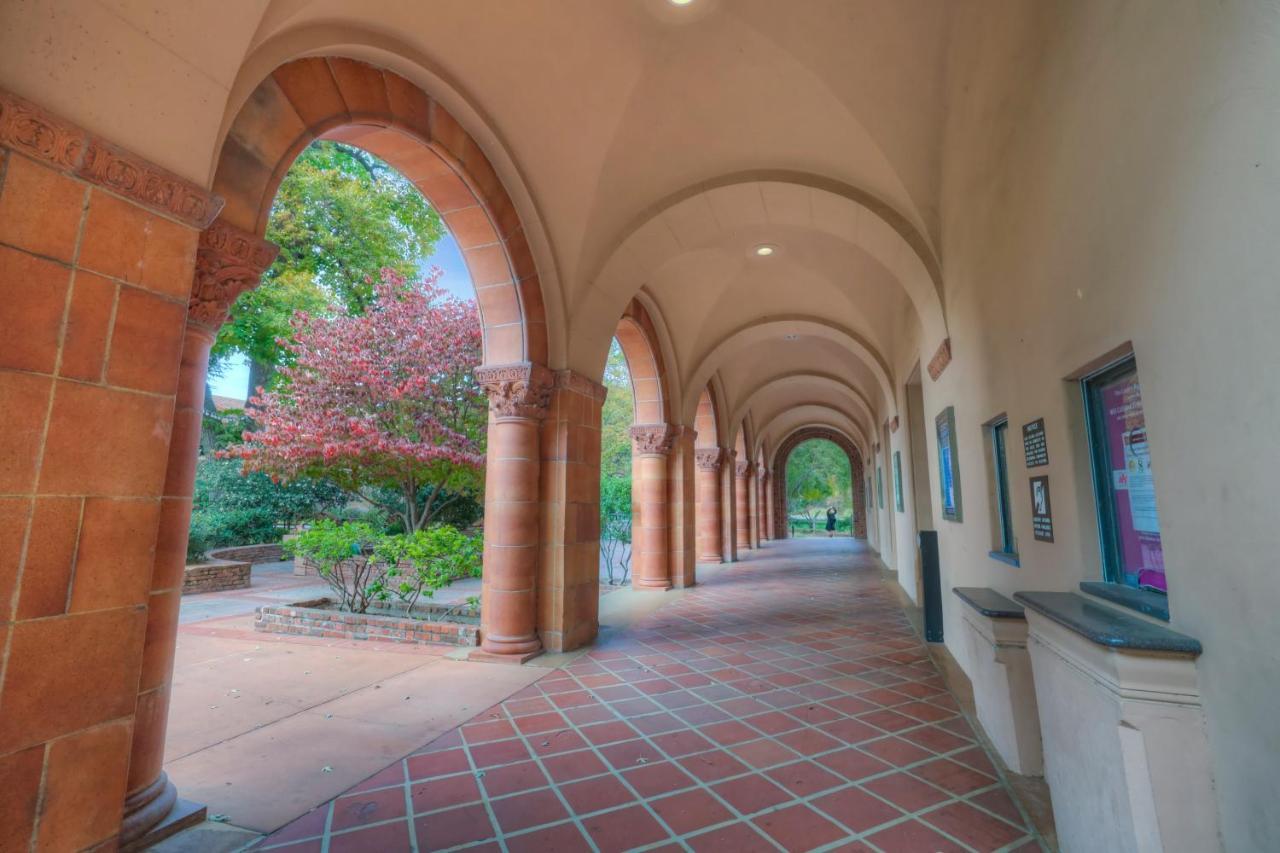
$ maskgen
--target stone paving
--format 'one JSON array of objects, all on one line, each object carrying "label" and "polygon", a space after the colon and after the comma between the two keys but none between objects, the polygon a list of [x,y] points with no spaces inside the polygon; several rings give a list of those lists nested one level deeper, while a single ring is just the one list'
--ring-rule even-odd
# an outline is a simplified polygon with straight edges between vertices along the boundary
[{"label": "stone paving", "polygon": [[880,582],[875,561],[860,544],[838,539],[773,543],[618,632],[563,669],[556,670],[254,845],[255,850],[324,852],[470,849],[476,851],[761,850],[995,851],[1040,849],[1040,844],[900,609]]}]

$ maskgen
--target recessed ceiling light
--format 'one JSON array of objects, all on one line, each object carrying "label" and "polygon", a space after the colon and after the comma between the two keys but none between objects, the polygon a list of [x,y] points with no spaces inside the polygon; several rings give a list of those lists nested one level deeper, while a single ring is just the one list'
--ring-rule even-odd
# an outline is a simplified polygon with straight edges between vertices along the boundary
[{"label": "recessed ceiling light", "polygon": [[794,333],[791,333],[784,335],[784,340],[789,342],[793,342],[798,340],[800,336]]},{"label": "recessed ceiling light", "polygon": [[690,5],[694,0],[668,0],[672,5],[679,6],[683,6]]},{"label": "recessed ceiling light", "polygon": [[754,251],[757,256],[762,257],[767,257],[773,255],[776,251],[775,247],[767,244],[763,244],[756,247]]}]

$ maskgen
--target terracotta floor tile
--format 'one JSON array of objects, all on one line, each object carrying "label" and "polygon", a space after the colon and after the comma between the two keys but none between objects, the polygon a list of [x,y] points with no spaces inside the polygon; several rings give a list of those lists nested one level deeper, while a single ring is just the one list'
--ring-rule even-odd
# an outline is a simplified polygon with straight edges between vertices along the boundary
[{"label": "terracotta floor tile", "polygon": [[741,813],[747,815],[775,806],[793,799],[791,793],[763,775],[753,774],[725,781],[711,786],[712,790]]},{"label": "terracotta floor tile", "polygon": [[[541,828],[515,836],[510,836],[505,839],[506,849],[511,853],[546,853],[551,850],[557,853],[586,853],[591,850],[590,843],[574,823],[566,822],[550,827]],[[471,847],[466,853],[472,853]]]},{"label": "terracotta floor tile", "polygon": [[761,737],[759,732],[741,722],[735,721],[729,721],[700,727],[698,730],[700,734],[723,746],[728,746]]},{"label": "terracotta floor tile", "polygon": [[634,739],[639,737],[639,733],[626,723],[619,721],[615,721],[579,727],[579,733],[588,741],[597,746],[615,742]]},{"label": "terracotta floor tile", "polygon": [[988,786],[996,782],[993,778],[946,759],[939,760],[913,768],[911,772],[937,786],[958,795],[964,795]]},{"label": "terracotta floor tile", "polygon": [[929,850],[933,853],[963,853],[964,847],[951,841],[924,824],[914,820],[909,820],[868,836],[866,840],[886,853],[918,853]]},{"label": "terracotta floor tile", "polygon": [[334,802],[330,831],[335,832],[406,816],[405,792],[402,786],[344,796]]},{"label": "terracotta floor tile", "polygon": [[741,761],[757,771],[795,760],[801,756],[777,741],[770,739],[763,739],[730,747],[729,751]]},{"label": "terracotta floor tile", "polygon": [[901,817],[904,812],[855,787],[842,789],[822,796],[810,801],[810,805],[818,809],[855,832],[860,834],[880,825]]},{"label": "terracotta floor tile", "polygon": [[678,763],[688,772],[705,783],[716,781],[747,772],[749,768],[726,751],[716,750],[702,753],[680,759]]},{"label": "terracotta floor tile", "polygon": [[947,753],[969,745],[968,741],[937,726],[929,725],[901,733],[901,737],[932,750],[937,753]]},{"label": "terracotta floor tile", "polygon": [[932,757],[932,753],[916,745],[895,737],[889,737],[860,744],[858,748],[873,755],[895,766],[902,767],[928,759]]},{"label": "terracotta floor tile", "polygon": [[795,763],[776,768],[767,772],[768,776],[798,797],[804,797],[844,784],[844,780],[811,761],[800,761]]},{"label": "terracotta floor tile", "polygon": [[328,847],[329,853],[365,853],[372,850],[405,850],[409,848],[409,827],[406,821],[397,821],[376,826],[359,829],[331,836]]},{"label": "terracotta floor tile", "polygon": [[550,756],[543,759],[543,765],[553,781],[559,784],[608,772],[609,768],[595,753],[589,750],[578,751]]},{"label": "terracotta floor tile", "polygon": [[920,816],[920,819],[977,850],[996,850],[1009,844],[1027,835],[1025,831],[984,813],[965,803],[958,802],[945,805]]},{"label": "terracotta floor tile", "polygon": [[814,810],[801,803],[775,812],[770,812],[754,819],[753,823],[780,844],[790,853],[798,853],[826,845],[845,837],[846,832]]},{"label": "terracotta floor tile", "polygon": [[892,769],[890,765],[858,749],[851,747],[819,756],[813,760],[849,781],[858,781],[869,776],[888,771]]},{"label": "terracotta floor tile", "polygon": [[[562,785],[558,788],[574,813],[581,815],[609,808],[613,808],[634,801],[634,796],[628,788],[611,776],[596,778]],[[652,790],[666,790],[660,786]]]},{"label": "terracotta floor tile", "polygon": [[494,837],[495,833],[487,811],[483,805],[476,804],[415,818],[414,824],[420,850],[439,850],[482,841]]},{"label": "terracotta floor tile", "polygon": [[899,773],[864,783],[864,787],[909,812],[914,812],[949,799],[948,794],[905,773]]},{"label": "terracotta floor tile", "polygon": [[650,800],[649,805],[676,834],[683,835],[733,818],[733,814],[710,794],[700,788]]},{"label": "terracotta floor tile", "polygon": [[498,797],[522,791],[543,787],[549,784],[546,775],[535,761],[525,761],[514,764],[491,768],[485,771],[480,781],[488,797]]},{"label": "terracotta floor tile", "polygon": [[1003,789],[994,789],[989,791],[969,797],[970,801],[1016,825],[1021,825],[1023,821],[1022,817],[1013,801]]},{"label": "terracotta floor tile", "polygon": [[410,779],[415,780],[472,771],[465,751],[461,749],[450,749],[441,751],[410,756],[406,761]]},{"label": "terracotta floor tile", "polygon": [[521,741],[517,739],[488,743],[472,747],[469,751],[472,759],[477,767],[484,768],[501,764],[505,764],[527,759],[530,755],[529,751]]},{"label": "terracotta floor tile", "polygon": [[540,790],[492,800],[489,804],[499,828],[505,833],[515,832],[544,824],[556,822],[567,818],[568,814],[555,793],[550,790]]},{"label": "terracotta floor tile", "polygon": [[776,847],[749,824],[737,823],[684,839],[696,853],[724,853],[729,850],[733,853],[775,853]]},{"label": "terracotta floor tile", "polygon": [[668,833],[648,811],[638,804],[621,809],[603,813],[582,820],[583,826],[602,853],[628,850],[653,843],[669,837]]},{"label": "terracotta floor tile", "polygon": [[692,786],[696,784],[694,779],[677,765],[671,762],[664,761],[639,767],[622,773],[622,777],[644,797],[650,797]]},{"label": "terracotta floor tile", "polygon": [[413,783],[410,788],[411,797],[415,814],[477,801],[481,799],[481,793],[475,779],[469,775],[426,780]]}]

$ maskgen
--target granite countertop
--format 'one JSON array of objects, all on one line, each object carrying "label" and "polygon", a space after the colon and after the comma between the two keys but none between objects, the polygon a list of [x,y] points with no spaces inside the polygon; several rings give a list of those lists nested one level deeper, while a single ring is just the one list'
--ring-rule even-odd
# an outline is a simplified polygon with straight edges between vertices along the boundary
[{"label": "granite countertop", "polygon": [[1079,595],[1069,592],[1028,591],[1015,593],[1015,599],[1027,607],[1095,643],[1120,650],[1143,652],[1161,652],[1197,656],[1203,651],[1201,643],[1196,639],[1105,606],[1090,601]]},{"label": "granite countertop", "polygon": [[966,587],[954,587],[952,591],[962,600],[984,616],[991,618],[1014,619],[1025,619],[1024,608],[1012,600],[990,588]]}]

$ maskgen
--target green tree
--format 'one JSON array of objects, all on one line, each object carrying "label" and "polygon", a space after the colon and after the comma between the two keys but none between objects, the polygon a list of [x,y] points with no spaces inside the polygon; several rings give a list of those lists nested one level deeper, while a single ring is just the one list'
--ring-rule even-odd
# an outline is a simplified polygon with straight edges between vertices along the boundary
[{"label": "green tree", "polygon": [[630,377],[625,357],[616,339],[611,344],[603,381],[608,391],[602,412],[601,473],[604,478],[624,478],[629,481],[631,474],[631,447],[630,429],[634,420],[634,402]]},{"label": "green tree", "polygon": [[814,526],[818,516],[825,513],[828,507],[835,506],[840,516],[847,516],[852,510],[851,472],[847,455],[834,443],[820,438],[802,443],[792,451],[787,463],[787,501],[789,514],[802,515]]},{"label": "green tree", "polygon": [[420,260],[430,255],[444,231],[440,217],[414,185],[383,161],[360,149],[334,142],[317,141],[304,150],[285,175],[272,207],[265,237],[281,247],[279,257],[264,275],[261,286],[239,297],[212,350],[215,365],[234,351],[250,360],[249,396],[259,385],[266,385],[277,367],[287,362],[287,354],[278,340],[291,338],[290,321],[296,311],[319,313],[332,303],[357,314],[370,302],[382,268],[389,268],[405,278],[416,277]]}]

